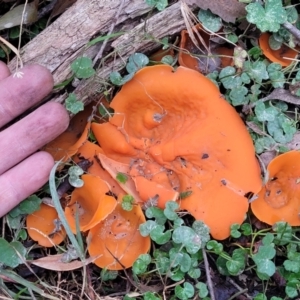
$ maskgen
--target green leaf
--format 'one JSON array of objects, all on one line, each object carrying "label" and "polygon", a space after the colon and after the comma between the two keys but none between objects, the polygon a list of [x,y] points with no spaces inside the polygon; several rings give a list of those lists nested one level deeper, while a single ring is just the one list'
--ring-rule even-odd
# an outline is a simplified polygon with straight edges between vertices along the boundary
[{"label": "green leaf", "polygon": [[251,3],[246,6],[247,16],[246,14],[247,21],[254,24],[263,32],[269,31],[272,32],[276,32],[280,29],[280,25],[287,21],[287,14],[285,10],[282,5],[282,0],[265,0],[265,8],[259,3]]},{"label": "green leaf", "polygon": [[185,273],[181,271],[181,270],[177,268],[178,269],[173,270],[168,272],[168,277],[169,277],[174,281],[180,281],[184,279],[185,275]]},{"label": "green leaf", "polygon": [[192,263],[190,255],[184,252],[180,248],[176,247],[177,248],[171,248],[169,252],[169,256],[173,267],[180,266],[180,270],[185,273],[189,271]]},{"label": "green leaf", "polygon": [[284,222],[278,222],[274,224],[272,228],[276,234],[274,243],[277,245],[281,245],[279,246],[285,245],[291,242],[293,236],[293,232],[292,228],[288,223]]},{"label": "green leaf", "polygon": [[247,93],[248,95],[248,90],[247,88],[243,86],[239,86],[232,89],[229,94],[229,99],[230,99],[233,106],[243,105],[248,104],[248,100],[246,97]]},{"label": "green leaf", "polygon": [[102,268],[100,275],[102,281],[108,281],[116,279],[118,275],[118,271],[103,269]]},{"label": "green leaf", "polygon": [[148,236],[153,229],[157,226],[159,225],[154,221],[152,220],[147,220],[147,221],[139,226],[139,230],[141,235],[144,237]]},{"label": "green leaf", "polygon": [[69,168],[68,173],[69,177],[68,180],[71,185],[72,186],[78,188],[83,186],[84,184],[83,180],[79,178],[81,177],[78,177],[84,173],[84,171],[78,166],[73,166]]},{"label": "green leaf", "polygon": [[285,144],[289,142],[293,139],[293,137],[297,130],[294,121],[288,118],[285,114],[281,113],[276,116],[276,117],[273,121],[269,121],[267,124],[267,128],[269,133],[274,139],[277,143]]},{"label": "green leaf", "polygon": [[159,273],[161,274],[165,274],[169,271],[171,267],[170,264],[171,264],[170,260],[167,256],[167,254],[161,251],[157,250],[155,250],[154,255],[153,255],[155,259],[156,268],[157,268]]},{"label": "green leaf", "polygon": [[252,57],[255,61],[256,60],[262,55],[262,51],[258,46],[254,46],[256,47],[252,47],[249,51],[248,49],[248,55]]},{"label": "green leaf", "polygon": [[71,68],[75,74],[76,77],[80,79],[84,79],[89,78],[95,74],[95,70],[93,68],[93,63],[91,59],[87,57],[79,57],[71,64]]},{"label": "green leaf", "polygon": [[269,78],[265,63],[261,61],[249,62],[251,61],[246,61],[244,64],[244,71],[248,73],[249,77],[257,83],[262,83],[263,78],[264,79],[268,79]]},{"label": "green leaf", "polygon": [[187,300],[194,296],[195,291],[193,285],[187,282],[186,281],[183,285],[183,288],[181,285],[177,285],[175,288],[175,293],[176,297],[177,297],[182,300]]},{"label": "green leaf", "polygon": [[96,43],[101,42],[105,40],[108,40],[114,37],[117,37],[124,34],[126,32],[119,32],[117,33],[113,33],[108,35],[102,36],[98,36],[100,37],[95,38],[88,43],[87,46],[89,47],[95,45]]},{"label": "green leaf", "polygon": [[160,245],[166,244],[170,239],[172,234],[170,230],[168,230],[164,232],[165,228],[163,225],[155,225],[157,226],[153,228],[150,233],[150,238],[155,242]]},{"label": "green leaf", "polygon": [[189,270],[188,273],[189,276],[194,279],[198,279],[201,275],[201,270],[198,268],[193,268]]},{"label": "green leaf", "polygon": [[277,144],[276,143],[273,138],[272,138],[268,136],[264,136],[264,137],[256,139],[255,142],[255,149],[258,154],[262,153],[263,152],[266,150],[272,149],[273,146]]},{"label": "green leaf", "polygon": [[166,203],[166,208],[164,210],[164,214],[167,218],[168,219],[172,221],[176,220],[178,217],[178,215],[176,211],[177,209],[178,211],[179,207],[178,203],[173,201],[170,201]]},{"label": "green leaf", "polygon": [[82,101],[79,101],[74,93],[70,93],[65,101],[65,105],[67,110],[71,112],[72,114],[76,114],[80,111],[83,111],[84,109],[84,105]]},{"label": "green leaf", "polygon": [[[219,256],[216,261],[216,263],[218,270],[219,271],[221,275],[227,276],[231,275],[233,275],[229,273],[226,263],[228,262],[228,260],[221,256]],[[225,253],[223,254],[227,254],[227,255],[229,254]]]},{"label": "green leaf", "polygon": [[254,298],[254,300],[267,300],[267,298],[264,294],[261,293],[257,294]]},{"label": "green leaf", "polygon": [[201,299],[207,296],[208,294],[208,289],[206,284],[202,282],[198,282],[195,287],[199,290],[198,293],[198,295]]},{"label": "green leaf", "polygon": [[214,14],[208,9],[209,10],[203,10],[201,8],[198,14],[198,18],[204,27],[213,32],[217,32],[221,29],[223,25],[222,23],[222,19],[218,16]]},{"label": "green leaf", "polygon": [[160,300],[161,298],[155,296],[154,294],[150,292],[146,292],[143,297],[144,300]]},{"label": "green leaf", "polygon": [[137,275],[139,275],[145,273],[147,270],[148,265],[151,263],[151,256],[148,254],[141,254],[133,264],[132,269],[133,272]]},{"label": "green leaf", "polygon": [[195,253],[205,245],[203,244],[200,236],[196,234],[196,232],[191,228],[187,226],[181,226],[174,229],[172,237],[173,241],[178,244],[183,244],[186,248],[187,252],[191,254]]},{"label": "green leaf", "polygon": [[186,191],[180,192],[178,199],[179,197],[179,200],[182,200],[187,198],[194,192],[190,190]]},{"label": "green leaf", "polygon": [[255,107],[255,111],[257,119],[262,122],[269,121],[274,121],[276,117],[278,114],[278,110],[272,106],[267,108],[264,102],[258,101]]},{"label": "green leaf", "polygon": [[157,224],[164,225],[167,220],[166,216],[164,214],[163,210],[157,207],[154,206],[150,206],[152,207],[147,208],[145,212],[147,218],[155,218],[155,220]]},{"label": "green leaf", "polygon": [[130,195],[125,195],[122,197],[122,201],[121,205],[123,209],[123,210],[127,211],[131,211],[133,207],[134,201],[134,197]]},{"label": "green leaf", "polygon": [[298,12],[296,8],[297,7],[291,6],[286,8],[287,17],[287,21],[291,23],[295,23],[298,19]]},{"label": "green leaf", "polygon": [[134,53],[129,57],[128,62],[126,66],[126,69],[128,73],[134,73],[138,71],[140,69],[146,66],[149,62],[149,60],[147,56],[141,53]]},{"label": "green leaf", "polygon": [[223,250],[223,245],[220,243],[214,240],[211,240],[207,242],[206,247],[208,250],[212,250],[216,253],[214,254],[221,254]]},{"label": "green leaf", "polygon": [[236,74],[236,70],[234,67],[228,66],[224,68],[220,71],[219,78],[226,89],[232,89],[241,85],[242,84],[242,80],[240,76],[234,75]]},{"label": "green leaf", "polygon": [[283,88],[284,86],[285,81],[285,77],[282,71],[281,72],[282,67],[280,64],[276,63],[272,63],[268,65],[267,70],[269,74],[269,77],[271,81],[274,88]]},{"label": "green leaf", "polygon": [[162,57],[161,61],[163,64],[170,65],[172,66],[174,63],[174,59],[171,55],[167,55],[163,57]]},{"label": "green leaf", "polygon": [[255,263],[257,267],[257,272],[261,273],[262,275],[266,275],[270,277],[274,275],[276,268],[274,262],[270,260],[273,259],[276,253],[275,249],[274,248],[274,244],[270,244],[272,245],[264,245],[260,246],[257,253],[253,255],[252,254],[252,258]]},{"label": "green leaf", "polygon": [[267,233],[262,240],[263,245],[268,246],[266,245],[271,245],[273,243],[274,239],[274,235],[271,233]]},{"label": "green leaf", "polygon": [[241,228],[243,235],[248,236],[252,234],[252,228],[251,224],[247,223],[245,223],[241,225]]},{"label": "green leaf", "polygon": [[110,81],[115,85],[120,86],[124,85],[124,84],[132,79],[134,75],[134,73],[131,73],[123,77],[121,76],[119,72],[115,71],[114,70],[111,74],[110,72]]},{"label": "green leaf", "polygon": [[279,41],[275,39],[275,35],[274,34],[269,37],[269,42],[268,40],[269,45],[272,50],[279,50],[282,46],[282,41]]},{"label": "green leaf", "polygon": [[42,202],[42,201],[39,197],[35,195],[31,195],[23,201],[15,208],[8,214],[12,217],[16,217],[20,215],[31,214],[39,209]]},{"label": "green leaf", "polygon": [[7,214],[6,217],[7,222],[8,226],[12,229],[17,229],[21,228],[22,225],[23,227],[22,221],[21,223],[22,217],[22,215],[18,215],[14,217],[13,217],[9,214]]},{"label": "green leaf", "polygon": [[118,172],[116,176],[116,179],[119,183],[126,184],[127,180],[128,180],[128,176],[126,174],[119,172]]},{"label": "green leaf", "polygon": [[164,10],[166,8],[168,4],[168,0],[145,0],[148,5],[151,6],[155,7],[156,8],[160,11]]},{"label": "green leaf", "polygon": [[205,244],[210,240],[210,230],[208,226],[203,222],[198,220],[197,220],[193,222],[192,227],[197,235],[200,237],[202,246],[200,247],[203,248],[204,248]]},{"label": "green leaf", "polygon": [[241,237],[241,232],[239,231],[240,227],[240,224],[239,224],[235,223],[237,224],[232,224],[230,227],[230,233],[233,238],[237,238]]},{"label": "green leaf", "polygon": [[293,280],[289,280],[286,285],[285,291],[288,297],[293,298],[297,297],[298,295],[299,280],[295,279],[291,279]]},{"label": "green leaf", "polygon": [[19,242],[15,242],[9,243],[4,239],[0,237],[0,263],[1,263],[9,267],[14,268],[21,264],[26,260],[25,258],[26,250],[23,245]]},{"label": "green leaf", "polygon": [[228,271],[230,274],[235,276],[239,274],[243,271],[245,267],[246,255],[245,250],[241,249],[235,249],[233,252],[231,259],[226,262],[226,266]]}]

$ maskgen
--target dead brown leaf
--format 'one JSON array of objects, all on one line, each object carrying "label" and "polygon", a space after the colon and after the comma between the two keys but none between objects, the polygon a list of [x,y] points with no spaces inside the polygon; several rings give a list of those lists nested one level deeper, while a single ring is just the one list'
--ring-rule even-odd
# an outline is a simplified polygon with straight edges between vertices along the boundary
[{"label": "dead brown leaf", "polygon": [[235,23],[236,18],[238,18],[242,17],[246,15],[245,6],[246,5],[241,3],[236,0],[220,0],[216,1],[208,0],[184,0],[186,3],[191,5],[194,4],[201,8],[205,10],[210,9],[212,13],[213,13],[221,17],[224,21],[228,22]]},{"label": "dead brown leaf", "polygon": [[65,263],[61,261],[63,254],[59,254],[57,255],[51,255],[29,262],[32,264],[42,268],[54,271],[69,271],[77,269],[82,267],[85,265],[87,265],[99,257],[91,257],[87,259],[83,262],[78,260],[70,261],[72,262]]}]

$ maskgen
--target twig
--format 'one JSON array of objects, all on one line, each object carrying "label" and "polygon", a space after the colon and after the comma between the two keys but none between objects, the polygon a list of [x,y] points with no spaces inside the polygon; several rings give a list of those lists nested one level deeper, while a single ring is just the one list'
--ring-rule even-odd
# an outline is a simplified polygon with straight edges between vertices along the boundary
[{"label": "twig", "polygon": [[294,26],[290,23],[289,22],[285,22],[282,24],[284,28],[288,30],[298,41],[299,43],[300,41],[300,30],[299,30]]},{"label": "twig", "polygon": [[[119,8],[115,17],[115,20],[111,25],[109,32],[108,31],[107,36],[110,36],[112,33],[118,21],[119,16],[121,12],[123,9],[125,2],[125,0],[121,0],[121,2]],[[104,50],[106,46],[109,39],[110,38],[106,38],[103,43],[98,53],[94,59],[93,62],[93,66],[95,65],[98,60],[102,57],[103,53]]]},{"label": "twig", "polygon": [[236,299],[237,296],[243,294],[248,299],[252,299],[252,298],[249,294],[245,293],[249,290],[247,288],[243,289],[235,282],[230,278],[227,278],[227,279],[239,292],[231,296],[228,300],[235,299]]},{"label": "twig", "polygon": [[216,300],[214,293],[214,290],[213,283],[211,279],[210,273],[209,264],[206,253],[205,249],[203,247],[202,251],[204,262],[206,274],[208,287],[209,289],[211,300]]},{"label": "twig", "polygon": [[255,102],[248,105],[244,105],[243,109],[242,110],[243,113],[247,113],[250,109],[254,108],[259,102],[265,102],[269,100],[280,100],[289,103],[297,105],[300,105],[300,97],[298,97],[294,95],[289,91],[281,88],[276,88],[267,96],[263,98],[262,98]]}]

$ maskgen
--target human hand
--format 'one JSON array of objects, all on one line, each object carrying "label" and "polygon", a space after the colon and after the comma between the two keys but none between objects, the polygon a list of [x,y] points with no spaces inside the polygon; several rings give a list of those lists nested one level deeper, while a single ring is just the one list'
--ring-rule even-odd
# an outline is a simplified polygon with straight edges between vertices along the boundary
[{"label": "human hand", "polygon": [[[0,132],[0,217],[5,214],[27,197],[44,185],[48,180],[49,174],[54,164],[53,159],[50,154],[42,151],[36,152],[41,147],[52,140],[68,128],[69,119],[68,115],[64,107],[60,103],[49,102],[38,108],[24,118],[5,129]],[[32,106],[37,103],[51,91],[53,87],[53,79],[51,73],[44,67],[37,65],[30,65],[20,70],[23,74],[22,78],[15,77],[11,75],[6,65],[0,61],[0,128],[9,122]]]}]

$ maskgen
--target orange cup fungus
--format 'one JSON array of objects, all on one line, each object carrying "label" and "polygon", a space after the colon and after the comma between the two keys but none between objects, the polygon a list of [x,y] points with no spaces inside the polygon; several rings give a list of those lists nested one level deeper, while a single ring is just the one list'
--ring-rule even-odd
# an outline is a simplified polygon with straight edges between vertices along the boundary
[{"label": "orange cup fungus", "polygon": [[[297,51],[290,48],[283,44],[281,48],[277,50],[272,50],[269,44],[269,39],[271,35],[269,32],[262,33],[259,39],[259,45],[263,53],[271,62],[278,63],[282,66],[288,66],[291,64],[298,54],[298,52]],[[288,59],[285,58],[290,58]]]},{"label": "orange cup fungus", "polygon": [[82,176],[82,180],[84,181],[84,185],[81,187],[74,190],[71,197],[71,200],[68,205],[65,209],[65,215],[69,225],[72,231],[76,234],[76,218],[78,218],[79,222],[80,231],[86,231],[90,229],[96,225],[101,221],[107,217],[116,207],[117,203],[114,197],[106,195],[109,191],[109,187],[105,181],[96,176],[87,174]]},{"label": "orange cup fungus", "polygon": [[104,220],[90,230],[87,238],[88,244],[88,251],[91,256],[100,256],[94,262],[97,266],[111,270],[121,270],[125,268],[131,267],[140,254],[144,254],[148,252],[151,244],[150,237],[142,237],[139,232],[139,225],[146,221],[142,210],[140,206],[133,206],[132,211],[125,211],[119,203],[113,212]]},{"label": "orange cup fungus", "polygon": [[92,164],[88,169],[88,174],[94,175],[99,177],[106,182],[107,182],[110,187],[111,192],[115,194],[116,195],[118,195],[123,192],[122,188],[120,186],[112,176],[100,165],[100,161],[98,158],[98,154],[103,154],[103,150],[97,145],[88,141],[86,141],[78,150],[78,156],[74,156],[74,162],[77,163],[79,162],[81,158],[86,159],[88,159]]},{"label": "orange cup fungus", "polygon": [[71,157],[77,153],[79,147],[81,147],[87,140],[90,129],[91,122],[88,121],[89,118],[93,111],[94,101],[85,108],[85,109],[74,116],[71,120],[67,130],[60,135],[55,139],[46,145],[44,146],[43,150],[51,154],[55,161],[61,160],[64,162],[68,161]]},{"label": "orange cup fungus", "polygon": [[[206,73],[211,72],[217,69],[232,65],[234,59],[232,59],[234,50],[231,48],[225,46],[221,46],[211,49],[210,44],[210,35],[204,30],[200,24],[198,24],[191,29],[195,32],[195,38],[197,41],[199,46],[197,47],[191,38],[189,32],[186,30],[182,30],[181,33],[180,51],[179,52],[178,61],[180,65],[197,71],[201,73]],[[212,52],[208,54],[206,49],[209,49]],[[213,55],[213,57],[207,59],[208,55]],[[199,35],[202,39],[201,41]]]},{"label": "orange cup fungus", "polygon": [[283,221],[288,223],[292,226],[300,226],[300,220],[299,216],[300,212],[300,152],[296,151],[290,151],[280,155],[271,161],[267,167],[269,180],[258,194],[258,198],[251,203],[251,209],[255,216],[261,221],[271,225],[275,224],[276,222]]},{"label": "orange cup fungus", "polygon": [[171,66],[160,65],[144,68],[137,72],[131,81],[127,82],[111,102],[111,106],[115,112],[107,124],[92,124],[92,130],[107,157],[117,163],[122,163],[127,176],[131,178],[141,201],[148,204],[154,198],[161,205],[170,200],[180,199],[181,193],[188,192],[189,196],[180,200],[180,209],[189,211],[196,219],[201,220],[209,226],[213,237],[221,240],[230,236],[230,226],[234,223],[242,223],[248,208],[248,201],[245,195],[249,192],[258,193],[261,188],[260,168],[255,158],[255,153],[251,137],[236,111],[223,98],[216,86],[203,75],[188,68],[180,67],[175,70]]},{"label": "orange cup fungus", "polygon": [[[59,244],[63,241],[66,236],[66,231],[57,223],[59,223],[58,219],[58,215],[55,208],[42,203],[39,210],[35,211],[33,214],[27,215],[26,219],[26,223],[27,231],[32,240],[37,241],[39,245],[46,247],[51,247],[55,245]],[[54,222],[57,220],[58,222]]]}]

